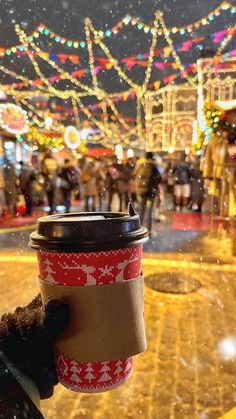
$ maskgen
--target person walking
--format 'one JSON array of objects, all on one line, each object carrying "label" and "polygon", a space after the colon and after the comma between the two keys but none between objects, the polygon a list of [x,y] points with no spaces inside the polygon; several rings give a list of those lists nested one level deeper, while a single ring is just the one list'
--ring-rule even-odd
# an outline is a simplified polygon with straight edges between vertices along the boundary
[{"label": "person walking", "polygon": [[162,179],[161,175],[155,162],[154,156],[152,152],[147,152],[145,157],[139,159],[136,164],[134,171],[135,187],[137,198],[139,204],[139,208],[141,223],[143,223],[146,212],[147,212],[147,223],[148,229],[151,235],[152,229],[152,214],[154,202],[159,189],[159,185]]},{"label": "person walking", "polygon": [[191,168],[190,178],[191,186],[191,209],[194,211],[198,212],[202,212],[202,207],[205,197],[204,179],[202,175],[202,173],[199,168],[199,162],[200,161],[196,160],[192,163]]},{"label": "person walking", "polygon": [[97,184],[96,167],[94,161],[89,161],[87,162],[86,162],[82,170],[81,171],[81,182],[83,185],[83,189],[85,201],[85,211],[96,211],[97,199],[98,193]]},{"label": "person walking", "polygon": [[20,188],[25,200],[25,204],[26,208],[24,213],[23,216],[31,216],[32,214],[33,203],[32,190],[32,184],[35,179],[36,179],[36,175],[34,170],[30,164],[20,161],[19,163],[21,167],[20,171],[19,180],[19,184]]},{"label": "person walking", "polygon": [[127,186],[127,190],[124,196],[125,202],[125,206],[127,210],[128,205],[128,201],[129,203],[130,201],[134,204],[136,203],[135,184],[134,179],[134,175],[135,163],[133,159],[134,158],[128,158],[125,165],[124,166],[124,176],[125,182]]},{"label": "person walking", "polygon": [[80,185],[80,180],[79,171],[68,158],[66,158],[63,165],[58,173],[59,187],[62,197],[62,202],[65,207],[65,212],[68,213],[70,212],[71,204],[71,198],[72,190],[76,188],[78,192],[79,191]]},{"label": "person walking", "polygon": [[117,157],[114,157],[112,161],[107,170],[106,184],[106,188],[108,192],[108,202],[107,211],[111,211],[112,204],[113,198],[115,194],[118,194],[119,198],[119,211],[122,211],[122,185],[123,187],[122,180],[122,165],[118,163]]},{"label": "person walking", "polygon": [[96,178],[97,189],[98,205],[98,210],[101,211],[102,211],[106,196],[106,190],[105,185],[106,177],[105,170],[103,164],[103,162],[98,160],[98,161],[95,162]]},{"label": "person walking", "polygon": [[56,160],[52,156],[51,152],[46,152],[44,157],[41,163],[41,171],[44,177],[44,185],[47,198],[49,207],[49,214],[54,214],[56,210],[56,181],[57,177],[58,167]]},{"label": "person walking", "polygon": [[3,168],[3,176],[5,184],[5,199],[9,215],[13,216],[17,216],[18,215],[17,210],[17,195],[16,176],[14,166],[9,160],[6,160],[6,162]]},{"label": "person walking", "polygon": [[188,206],[191,194],[191,188],[190,179],[191,173],[189,164],[185,161],[185,154],[183,154],[173,170],[174,180],[174,195],[175,209],[178,211],[182,210],[186,210]]}]

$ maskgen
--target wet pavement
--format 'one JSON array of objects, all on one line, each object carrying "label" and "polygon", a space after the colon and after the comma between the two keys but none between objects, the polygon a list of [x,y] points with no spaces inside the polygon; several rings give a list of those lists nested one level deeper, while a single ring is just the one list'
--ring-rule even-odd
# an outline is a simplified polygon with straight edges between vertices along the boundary
[{"label": "wet pavement", "polygon": [[[93,395],[79,394],[70,391],[57,385],[54,396],[40,405],[46,418],[121,419],[125,418],[190,419],[213,419],[221,417],[236,405],[236,270],[235,259],[231,255],[231,240],[226,232],[220,237],[200,231],[173,231],[171,227],[171,214],[167,214],[166,220],[155,224],[156,237],[145,246],[143,266],[146,279],[145,292],[145,316],[148,344],[148,350],[143,354],[135,357],[134,372],[132,377],[126,384],[110,392]],[[0,276],[1,280],[0,309],[1,313],[12,310],[18,305],[24,305],[38,293],[36,255],[27,246],[31,226],[24,230],[12,229],[7,233],[0,229],[1,252],[0,257]],[[191,280],[200,283],[200,287],[194,292],[177,294],[159,292],[149,287],[148,276],[156,274],[156,280],[162,276],[178,278],[184,275],[185,281]]]}]

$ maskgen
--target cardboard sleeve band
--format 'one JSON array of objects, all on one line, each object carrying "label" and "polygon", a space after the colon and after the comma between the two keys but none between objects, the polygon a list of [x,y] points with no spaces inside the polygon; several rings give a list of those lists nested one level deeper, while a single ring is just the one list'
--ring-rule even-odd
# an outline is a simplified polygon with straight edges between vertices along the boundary
[{"label": "cardboard sleeve band", "polygon": [[62,299],[69,302],[70,310],[70,321],[68,326],[60,337],[56,343],[55,350],[66,357],[77,361],[86,362],[107,361],[126,358],[145,351],[146,347],[146,339],[143,312],[143,276],[135,279],[114,284],[90,286],[65,286],[51,284],[41,281],[41,291],[43,302],[45,302],[52,297]]}]

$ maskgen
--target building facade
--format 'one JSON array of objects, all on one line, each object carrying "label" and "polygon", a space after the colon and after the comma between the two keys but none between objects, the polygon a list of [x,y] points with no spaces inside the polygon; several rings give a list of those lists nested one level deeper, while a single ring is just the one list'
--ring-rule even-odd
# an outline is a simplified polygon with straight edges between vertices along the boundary
[{"label": "building facade", "polygon": [[184,150],[191,145],[192,138],[193,124],[197,116],[197,87],[184,84],[182,85],[171,85],[161,89],[156,93],[148,93],[146,97],[146,149],[152,151],[161,152]]}]

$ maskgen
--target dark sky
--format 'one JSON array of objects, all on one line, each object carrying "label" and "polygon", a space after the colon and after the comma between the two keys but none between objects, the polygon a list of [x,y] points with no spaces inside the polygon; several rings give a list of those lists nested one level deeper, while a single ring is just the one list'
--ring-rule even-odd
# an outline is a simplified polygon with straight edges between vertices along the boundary
[{"label": "dark sky", "polygon": [[[110,25],[115,23],[119,18],[128,13],[141,18],[147,22],[151,22],[154,14],[157,9],[162,9],[165,13],[165,18],[168,25],[172,26],[186,24],[201,17],[220,4],[220,0],[114,0],[1,0],[0,5],[0,14],[1,20],[0,31],[2,44],[7,45],[14,37],[14,22],[23,24],[26,30],[31,31],[39,22],[43,22],[48,25],[56,31],[69,37],[83,36],[83,22],[85,17],[89,17],[93,20],[95,25],[102,28],[107,24]],[[236,1],[232,0],[231,3],[236,5]]]},{"label": "dark sky", "polygon": [[[213,9],[220,4],[220,0],[112,0],[0,0],[0,47],[7,47],[18,42],[14,30],[15,23],[20,23],[28,34],[41,22],[48,26],[57,33],[72,39],[84,39],[84,17],[91,17],[96,28],[101,29],[110,28],[122,17],[128,13],[150,24],[153,20],[154,14],[157,9],[163,10],[167,26],[179,26],[188,24],[206,15]],[[105,40],[116,58],[147,52],[150,42],[150,36],[145,34],[133,27],[126,27],[115,37],[110,38]],[[228,11],[218,18],[210,25],[200,27],[199,30],[185,36],[176,35],[172,40],[176,43],[201,35],[206,35],[236,24],[236,17]],[[5,66],[35,78],[36,76],[26,57],[18,57],[12,56],[0,60]],[[99,74],[100,84],[108,91],[117,91],[124,90],[127,86],[117,76],[114,72],[110,70],[109,74]],[[56,44],[48,45],[46,39],[42,37],[39,44],[42,49],[52,52],[78,53],[82,58],[80,65],[85,67],[87,59],[86,51],[70,49]],[[199,57],[202,46],[197,45],[191,52],[181,54],[181,61],[190,62]],[[143,81],[144,70],[140,68],[135,68],[128,74],[135,80],[139,82]],[[218,48],[211,41],[205,40],[204,48]],[[156,70],[152,75],[152,81],[164,76]],[[44,65],[43,70],[48,76],[55,74]],[[167,46],[162,36],[158,41],[158,46]],[[0,82],[10,81],[0,73]],[[236,48],[235,37],[228,49]],[[104,56],[98,48],[94,51],[97,56]],[[67,64],[66,70],[71,71],[75,69]],[[231,0],[231,4],[236,6],[236,0]],[[82,81],[89,83],[89,76]]]}]

